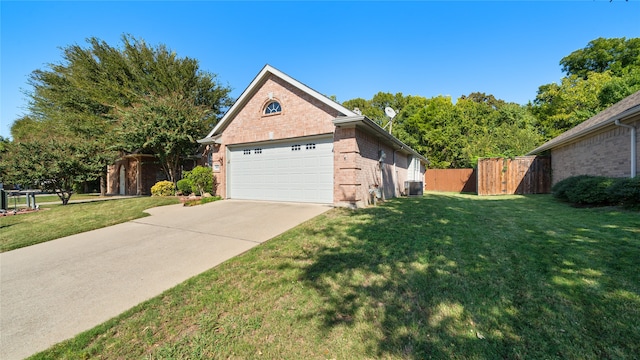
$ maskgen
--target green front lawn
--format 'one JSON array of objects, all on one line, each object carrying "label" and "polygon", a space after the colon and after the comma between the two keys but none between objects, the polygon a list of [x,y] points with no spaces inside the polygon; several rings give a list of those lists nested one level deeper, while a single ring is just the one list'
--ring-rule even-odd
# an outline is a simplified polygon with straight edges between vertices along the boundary
[{"label": "green front lawn", "polygon": [[478,197],[470,195],[428,194],[421,198],[395,199],[377,207],[360,210],[335,209],[182,284],[73,339],[57,345],[35,358],[161,358],[194,359],[202,358],[333,359],[382,358],[399,359],[634,359],[640,352],[640,214],[611,208],[574,209],[547,196]]},{"label": "green front lawn", "polygon": [[[10,196],[6,199],[8,199],[8,206],[9,210],[13,210],[15,205],[18,209],[26,207],[26,195],[22,195],[17,197]],[[42,195],[36,195],[36,204],[49,203],[53,203],[51,202],[62,204],[62,202],[58,196],[54,194],[46,194]],[[83,200],[104,199],[104,197],[100,197],[99,194],[73,194],[70,200],[74,201],[77,200]]]},{"label": "green front lawn", "polygon": [[108,200],[86,203],[71,203],[65,206],[59,205],[45,205],[37,212],[12,216],[0,216],[0,252],[7,251],[75,234],[124,222],[149,215],[142,211],[153,207],[179,203],[177,198],[144,197],[139,198]]}]

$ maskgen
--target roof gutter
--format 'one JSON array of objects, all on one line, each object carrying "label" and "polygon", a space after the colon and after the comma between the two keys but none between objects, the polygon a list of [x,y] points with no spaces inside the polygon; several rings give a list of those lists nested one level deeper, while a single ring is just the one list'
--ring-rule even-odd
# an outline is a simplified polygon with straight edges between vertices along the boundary
[{"label": "roof gutter", "polygon": [[221,144],[220,139],[221,135],[218,135],[214,136],[209,136],[202,139],[197,140],[197,143],[204,145],[217,144]]},{"label": "roof gutter", "polygon": [[616,119],[614,123],[617,127],[618,126],[630,129],[631,135],[631,178],[634,178],[636,174],[636,152],[637,148],[636,135],[636,128],[633,126],[620,123],[620,119]]}]

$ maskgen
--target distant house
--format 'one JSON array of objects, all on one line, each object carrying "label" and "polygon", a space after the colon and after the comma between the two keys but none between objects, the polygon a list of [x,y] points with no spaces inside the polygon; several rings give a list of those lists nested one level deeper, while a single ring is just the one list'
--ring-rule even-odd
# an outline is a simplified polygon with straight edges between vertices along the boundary
[{"label": "distant house", "polygon": [[216,181],[216,193],[224,198],[279,201],[323,203],[355,207],[367,205],[378,198],[391,198],[405,194],[405,181],[423,181],[427,159],[390,134],[368,118],[346,108],[267,64],[258,74],[205,139],[198,140],[207,147],[205,155],[213,170]]},{"label": "distant house", "polygon": [[[113,164],[107,167],[107,194],[112,195],[151,195],[151,188],[156,182],[168,179],[163,170],[161,165],[158,160],[154,155],[139,153],[125,154]],[[199,156],[192,159],[183,159],[182,170],[191,170],[196,166],[202,164]]]},{"label": "distant house", "polygon": [[532,151],[528,155],[539,154],[549,152],[551,156],[552,170],[552,180],[554,184],[568,177],[579,175],[592,175],[612,177],[634,177],[638,175],[637,163],[640,159],[637,149],[639,142],[636,132],[640,125],[640,90],[573,128],[565,132]]}]

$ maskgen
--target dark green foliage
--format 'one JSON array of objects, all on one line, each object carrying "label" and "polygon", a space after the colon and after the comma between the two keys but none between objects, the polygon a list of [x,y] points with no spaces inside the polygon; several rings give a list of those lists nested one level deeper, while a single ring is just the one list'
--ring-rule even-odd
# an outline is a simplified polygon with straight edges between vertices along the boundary
[{"label": "dark green foliage", "polygon": [[157,156],[164,171],[170,181],[174,182],[178,181],[178,176],[183,158],[196,152],[198,147],[196,140],[205,135],[208,129],[203,119],[208,114],[208,110],[201,106],[195,106],[190,99],[177,94],[160,97],[149,96],[142,100],[137,106],[121,111],[121,125],[117,132],[121,141],[120,145],[126,152],[134,152],[142,149]]},{"label": "dark green foliage", "polygon": [[459,98],[455,104],[450,97],[439,96],[428,99],[420,96],[402,96],[401,92],[394,95],[387,93],[378,93],[370,101],[359,98],[344,102],[343,105],[351,109],[357,107],[366,116],[387,129],[391,127],[389,120],[384,114],[384,107],[389,106],[395,109],[398,113],[393,121],[392,134],[405,143],[428,158],[432,168],[462,168],[476,166],[478,158],[493,156],[514,156],[523,155],[541,143],[541,137],[536,128],[536,120],[525,107],[497,99],[493,95],[476,92]]},{"label": "dark green foliage", "polygon": [[601,73],[606,71],[610,71],[616,75],[622,75],[627,68],[632,67],[640,67],[640,38],[633,38],[627,39],[623,37],[621,38],[600,38],[590,41],[588,45],[584,48],[573,52],[569,55],[563,58],[560,62],[563,71],[569,75],[576,75],[586,79],[591,71]]},{"label": "dark green foliage", "polygon": [[63,138],[46,137],[41,139],[34,138],[24,142],[17,141],[12,143],[11,150],[5,153],[0,160],[0,170],[2,170],[2,180],[14,184],[19,185],[27,189],[38,188],[51,191],[57,194],[65,206],[74,192],[74,187],[78,184],[96,179],[102,167],[96,154],[99,150],[94,143],[85,143],[67,140]]},{"label": "dark green foliage", "polygon": [[587,175],[580,175],[578,176],[570,177],[562,180],[555,184],[552,188],[552,192],[553,196],[559,199],[564,201],[568,201],[568,192],[572,191],[579,182],[586,178],[591,177]]},{"label": "dark green foliage", "polygon": [[562,180],[553,186],[552,193],[558,199],[578,205],[587,206],[596,206],[621,205],[631,207],[636,206],[640,204],[640,178],[610,178],[597,176],[579,175]]},{"label": "dark green foliage", "polygon": [[640,206],[640,177],[636,177],[634,178],[622,178],[616,179],[608,189],[608,195],[613,203],[620,204],[626,207],[635,207]]},{"label": "dark green foliage", "polygon": [[[198,60],[178,56],[164,45],[153,47],[126,34],[122,39],[122,48],[114,47],[96,38],[87,39],[88,46],[71,45],[62,49],[62,60],[58,63],[48,64],[46,69],[33,71],[28,81],[32,89],[28,94],[30,101],[27,115],[15,121],[11,128],[14,141],[23,143],[49,141],[62,142],[92,149],[83,156],[75,156],[75,160],[82,162],[87,171],[83,176],[91,180],[106,176],[106,167],[124,153],[147,153],[157,155],[168,178],[175,182],[181,158],[193,154],[198,148],[197,139],[203,136],[217,121],[219,116],[231,103],[229,96],[230,89],[220,84],[214,74],[200,70]],[[31,182],[43,180],[30,170],[20,175]],[[46,174],[51,179],[54,174]]]},{"label": "dark green foliage", "polygon": [[192,187],[191,181],[188,179],[184,178],[184,179],[179,180],[176,184],[177,189],[183,194],[181,195],[188,195],[192,193],[193,192]]},{"label": "dark green foliage", "polygon": [[544,84],[539,87],[535,100],[529,104],[529,110],[537,117],[541,133],[547,141],[572,128],[640,89],[640,38],[613,38],[609,39],[599,38],[592,41],[584,48],[573,52],[561,60],[560,64],[566,75],[559,83]]},{"label": "dark green foliage", "polygon": [[606,190],[613,184],[613,179],[602,177],[586,177],[577,183],[574,188],[567,192],[568,201],[576,204],[581,205],[602,206],[611,204],[611,200]]}]

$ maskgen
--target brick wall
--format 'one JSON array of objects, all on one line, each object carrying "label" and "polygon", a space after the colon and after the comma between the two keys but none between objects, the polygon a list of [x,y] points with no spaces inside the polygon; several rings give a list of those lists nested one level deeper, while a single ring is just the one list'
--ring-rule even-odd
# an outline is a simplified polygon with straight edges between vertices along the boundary
[{"label": "brick wall", "polygon": [[[270,75],[262,85],[258,86],[254,94],[232,120],[222,134],[221,142],[228,145],[316,135],[333,133],[334,127],[332,120],[338,116],[338,112],[307,94],[292,86],[274,75]],[[273,99],[281,104],[282,112],[270,115],[264,115],[264,108]]]},{"label": "brick wall", "polygon": [[208,156],[208,152],[212,152],[212,165],[216,164],[220,165],[220,170],[213,173],[214,179],[214,195],[221,196],[222,198],[226,198],[226,173],[227,165],[225,161],[226,146],[219,144],[213,144],[208,146],[205,152],[204,157]]},{"label": "brick wall", "polygon": [[[118,195],[120,192],[120,171],[121,167],[125,167],[125,195],[151,195],[150,189],[156,182],[167,179],[158,160],[154,156],[144,155],[138,157],[126,157],[115,162],[114,164],[107,167],[107,194],[112,195]],[[138,166],[141,166],[140,179],[138,179]],[[191,161],[187,161],[187,165],[194,163]],[[138,180],[141,180],[139,185]]]},{"label": "brick wall", "polygon": [[[593,175],[613,177],[630,177],[630,129],[613,125],[606,128],[598,133],[567,145],[556,148],[551,151],[552,180],[553,184],[566,178],[578,175]],[[637,130],[640,126],[640,118],[626,124],[635,126]],[[636,136],[637,146],[640,147],[640,137]],[[640,153],[637,153],[637,161],[640,162]]]},{"label": "brick wall", "polygon": [[[395,174],[396,178],[395,191],[395,196],[405,195],[404,182],[408,180],[408,155],[400,152],[396,152],[396,159]],[[421,174],[424,170],[424,167],[421,163]]]},{"label": "brick wall", "polygon": [[355,127],[346,128],[344,127],[335,128],[334,139],[334,202],[345,204],[354,204],[361,203],[363,200],[360,189],[361,185],[358,175],[361,166],[355,161],[360,156],[357,142],[355,137],[356,131]]},{"label": "brick wall", "polygon": [[158,181],[167,180],[166,174],[163,172],[162,167],[157,159],[153,158],[142,158],[141,166],[142,166],[140,195],[151,195],[151,187],[157,183]]},{"label": "brick wall", "polygon": [[[224,144],[210,147],[213,154],[213,161],[221,165],[220,172],[214,173],[216,184],[216,195],[226,198],[226,175],[227,169],[226,146],[236,144],[248,143],[333,133],[335,128],[332,122],[340,113],[304,92],[271,74],[256,90],[223,131],[220,141]],[[278,101],[283,109],[280,113],[271,115],[264,115],[264,108],[272,100]]]},{"label": "brick wall", "polygon": [[120,171],[123,166],[125,170],[125,194],[130,195],[136,195],[136,177],[135,172],[136,160],[129,158],[125,158],[114,162],[116,163],[107,167],[107,194],[112,195],[116,195],[120,194]]},{"label": "brick wall", "polygon": [[118,193],[119,173],[119,163],[121,162],[116,162],[115,164],[107,166],[106,187],[106,193],[110,195]]},{"label": "brick wall", "polygon": [[[341,127],[336,129],[334,137],[334,166],[335,170],[334,193],[334,203],[358,207],[370,205],[374,200],[370,192],[379,188],[384,199],[400,196],[404,191],[404,182],[407,178],[408,159],[406,154],[396,151],[383,141],[374,136],[354,127],[348,128]],[[381,150],[385,152],[386,156],[382,164],[378,161]]]}]

